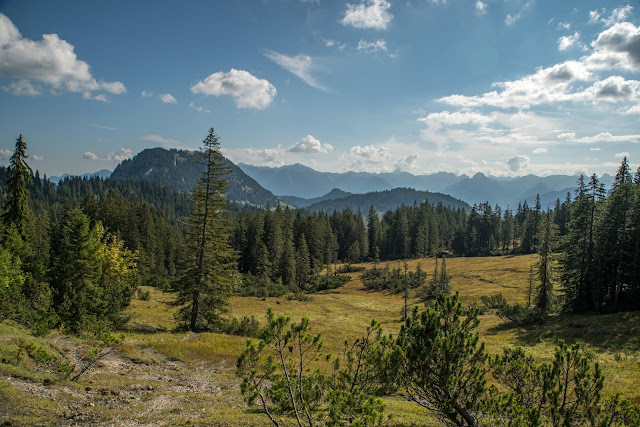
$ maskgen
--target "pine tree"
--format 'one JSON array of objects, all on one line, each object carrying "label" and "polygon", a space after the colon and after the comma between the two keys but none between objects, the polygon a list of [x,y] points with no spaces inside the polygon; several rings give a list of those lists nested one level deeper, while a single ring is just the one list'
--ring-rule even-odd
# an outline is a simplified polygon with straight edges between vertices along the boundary
[{"label": "pine tree", "polygon": [[223,178],[229,173],[220,150],[219,138],[212,127],[205,139],[197,161],[204,165],[204,170],[193,193],[193,209],[187,225],[186,237],[186,246],[179,279],[177,283],[178,296],[177,303],[186,305],[178,312],[178,320],[188,322],[189,330],[214,329],[220,321],[221,314],[225,311],[228,298],[237,284],[236,255],[230,245],[227,213],[223,210],[226,200],[224,195],[229,183]]},{"label": "pine tree", "polygon": [[298,248],[296,255],[296,283],[299,289],[306,289],[310,282],[311,277],[310,258],[309,252],[305,236],[306,235],[302,234],[299,241]]},{"label": "pine tree", "polygon": [[539,260],[537,265],[539,284],[537,295],[536,308],[544,313],[548,313],[552,309],[554,297],[553,256],[553,243],[555,239],[555,225],[552,218],[552,215],[549,211],[545,216],[543,226],[539,239],[540,243],[538,251],[539,255]]},{"label": "pine tree", "polygon": [[3,217],[6,224],[14,224],[21,235],[24,236],[27,219],[30,213],[28,203],[27,184],[33,182],[33,171],[26,161],[28,157],[26,153],[27,147],[27,143],[20,134],[16,141],[14,152],[10,158],[7,173],[8,200]]}]

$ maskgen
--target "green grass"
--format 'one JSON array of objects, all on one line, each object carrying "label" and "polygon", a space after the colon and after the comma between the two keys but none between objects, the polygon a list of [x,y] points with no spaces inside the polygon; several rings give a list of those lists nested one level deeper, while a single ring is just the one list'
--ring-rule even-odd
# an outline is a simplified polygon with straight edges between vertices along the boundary
[{"label": "green grass", "polygon": [[[109,424],[124,420],[152,423],[162,420],[169,423],[232,426],[268,425],[268,419],[258,411],[246,407],[239,390],[239,381],[234,375],[236,359],[243,349],[247,338],[211,333],[194,333],[175,330],[173,294],[146,287],[142,288],[151,292],[149,301],[134,300],[126,313],[132,318],[124,332],[126,337],[114,360],[89,372],[77,383],[60,382],[50,387],[59,393],[57,403],[23,394],[5,381],[0,381],[0,401],[27,401],[24,411],[12,412],[9,418],[19,424],[53,423],[52,417],[61,423],[59,406],[75,405],[98,421]],[[640,313],[621,313],[597,316],[556,315],[543,324],[524,327],[509,325],[492,313],[481,315],[479,332],[489,353],[498,354],[505,347],[522,346],[539,361],[551,361],[557,339],[584,344],[592,360],[600,363],[606,376],[605,394],[618,393],[640,404]],[[358,338],[374,318],[380,321],[387,333],[397,334],[400,324],[403,296],[365,290],[359,279],[360,273],[350,273],[352,280],[342,288],[313,295],[310,302],[274,298],[234,297],[230,302],[230,317],[253,316],[263,323],[268,306],[278,314],[286,314],[297,320],[304,316],[310,318],[312,331],[322,332],[325,352],[340,355],[345,342]],[[526,300],[530,268],[537,260],[536,255],[481,258],[448,258],[447,267],[454,292],[458,290],[464,304],[479,303],[480,297],[500,292],[512,303]],[[438,425],[437,421],[428,411],[398,397],[384,398],[388,413],[392,414],[390,425]],[[57,331],[46,338],[33,337],[16,324],[0,323],[0,356],[9,358],[17,352],[20,339],[32,340],[44,348],[56,351],[55,341],[61,338]],[[17,377],[40,384],[51,374],[39,368],[25,357],[16,367],[13,363],[0,364],[2,376]],[[419,262],[422,269],[432,275],[434,259],[409,260],[409,268],[414,270]],[[83,345],[80,341],[66,338],[68,344]],[[95,407],[87,406],[95,401]]]}]

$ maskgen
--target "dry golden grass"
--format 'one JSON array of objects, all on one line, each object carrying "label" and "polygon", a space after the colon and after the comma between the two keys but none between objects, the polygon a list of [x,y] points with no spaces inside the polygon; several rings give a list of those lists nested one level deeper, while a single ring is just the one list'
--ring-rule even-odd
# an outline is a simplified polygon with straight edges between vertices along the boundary
[{"label": "dry golden grass", "polygon": [[[136,364],[138,374],[157,389],[148,394],[150,401],[122,407],[115,406],[100,415],[102,420],[136,419],[141,422],[154,423],[161,419],[177,424],[196,423],[207,425],[268,425],[268,418],[246,407],[239,391],[239,382],[234,373],[236,359],[243,349],[247,338],[211,333],[197,334],[175,330],[173,294],[146,287],[142,287],[151,293],[148,301],[134,300],[126,313],[131,317],[120,357]],[[479,332],[489,354],[499,354],[504,347],[522,346],[539,361],[551,361],[558,338],[570,343],[582,342],[593,360],[600,363],[606,376],[605,394],[618,393],[640,404],[640,313],[624,313],[596,316],[556,315],[543,324],[523,327],[507,324],[492,313],[481,315]],[[277,313],[291,316],[294,321],[304,316],[310,318],[312,331],[323,333],[324,351],[337,355],[341,353],[345,342],[358,338],[373,319],[380,321],[387,333],[395,334],[400,330],[403,296],[365,290],[359,278],[361,273],[351,273],[352,280],[342,288],[313,295],[311,302],[273,298],[235,297],[230,302],[230,317],[253,316],[263,323],[268,306]],[[479,303],[481,296],[501,292],[509,302],[526,301],[530,268],[537,260],[536,255],[481,258],[447,258],[447,267],[453,290],[458,291],[464,304]],[[391,425],[437,425],[436,421],[425,409],[396,397],[385,399],[388,412],[392,414]],[[0,384],[0,397],[15,401],[24,397],[29,404],[23,419],[17,412],[12,419],[29,424],[47,419],[47,400],[29,398],[5,384]],[[136,383],[136,379],[104,368],[99,374],[86,376],[94,388],[122,389]],[[192,392],[175,391],[195,380],[204,387],[213,384],[222,391],[196,390]],[[409,269],[414,270],[418,264],[431,276],[434,266],[434,259],[409,260]],[[13,353],[14,339],[4,340],[0,336],[0,351],[4,346],[7,354]],[[9,376],[24,368],[2,365],[1,373]],[[390,267],[401,267],[403,263],[391,262]],[[165,378],[172,376],[175,382],[167,383]],[[148,405],[160,408],[150,412]],[[411,299],[411,305],[419,304],[417,300]],[[361,264],[371,269],[372,264]]]}]

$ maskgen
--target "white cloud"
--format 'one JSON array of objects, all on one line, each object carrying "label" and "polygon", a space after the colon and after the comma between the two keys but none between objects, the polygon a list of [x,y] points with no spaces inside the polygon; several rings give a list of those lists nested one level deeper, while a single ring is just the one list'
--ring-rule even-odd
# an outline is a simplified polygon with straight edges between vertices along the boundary
[{"label": "white cloud", "polygon": [[109,102],[109,98],[104,94],[98,94],[94,96],[92,96],[86,92],[83,94],[83,98],[87,99],[91,99],[103,102]]},{"label": "white cloud", "polygon": [[7,86],[3,87],[3,90],[17,96],[36,96],[41,94],[40,90],[32,84],[29,80],[23,79],[11,83]]},{"label": "white cloud", "polygon": [[548,149],[540,147],[535,149],[531,152],[534,154],[540,154],[547,153],[548,151]]},{"label": "white cloud", "polygon": [[153,96],[153,92],[148,91],[144,91],[144,89],[141,93],[141,96],[144,97],[151,97]]},{"label": "white cloud", "polygon": [[294,56],[289,56],[273,51],[268,50],[265,54],[266,57],[301,79],[310,86],[324,91],[328,90],[311,75],[315,67],[313,60],[310,56],[301,54]]},{"label": "white cloud", "polygon": [[[600,20],[601,14],[600,16],[600,11],[596,10],[593,10],[589,12],[590,20],[589,18],[589,23],[596,23]],[[604,13],[604,8],[603,11]]]},{"label": "white cloud", "polygon": [[30,158],[34,160],[39,161],[44,160],[44,157],[39,155],[31,155]]},{"label": "white cloud", "polygon": [[127,159],[133,157],[133,153],[131,149],[125,148],[119,148],[118,152],[113,152],[108,154],[103,158],[101,158],[93,152],[87,151],[83,153],[83,158],[89,160],[96,160],[111,161],[120,162]]},{"label": "white cloud", "polygon": [[167,148],[184,148],[184,145],[180,141],[170,138],[166,138],[156,134],[151,134],[140,137],[141,139],[159,144]]},{"label": "white cloud", "polygon": [[530,160],[527,156],[517,155],[512,157],[506,162],[509,168],[513,172],[519,172],[527,168],[529,164]]},{"label": "white cloud", "polygon": [[29,83],[33,80],[38,81],[50,86],[52,93],[68,92],[82,93],[85,98],[105,101],[106,95],[92,95],[92,92],[103,91],[114,94],[121,94],[127,91],[125,87],[121,82],[108,82],[96,80],[91,74],[89,65],[83,61],[78,59],[73,45],[62,39],[56,34],[43,34],[42,40],[36,41],[23,38],[18,30],[7,16],[0,13],[0,71],[0,77],[18,78],[22,81],[8,87],[10,92],[22,95],[36,95],[40,92]]},{"label": "white cloud", "polygon": [[476,12],[480,15],[485,15],[487,12],[487,4],[481,1],[482,0],[477,0],[475,4]]},{"label": "white cloud", "polygon": [[203,112],[210,113],[211,111],[201,106],[196,105],[193,101],[188,104],[191,109],[192,109],[199,112]]},{"label": "white cloud", "polygon": [[572,36],[563,36],[558,39],[558,50],[563,51],[568,49],[573,46],[577,44],[580,38],[580,33],[576,31]]},{"label": "white cloud", "polygon": [[131,158],[133,155],[132,150],[127,148],[121,148],[115,153],[111,153],[107,155],[106,160],[112,160],[118,162]]},{"label": "white cloud", "polygon": [[609,132],[603,132],[596,135],[577,138],[576,133],[570,132],[572,133],[563,133],[556,136],[561,140],[579,143],[589,144],[603,142],[621,142],[640,143],[640,134],[618,135],[614,135]]},{"label": "white cloud", "polygon": [[602,150],[598,147],[593,147],[595,148],[589,148],[589,151],[596,152],[598,152]]},{"label": "white cloud", "polygon": [[[8,149],[0,149],[0,159],[3,160],[7,160],[11,157],[12,153],[12,151]],[[0,32],[0,37],[2,37],[2,35]]]},{"label": "white cloud", "polygon": [[457,111],[452,113],[448,111],[441,111],[443,112],[431,113],[424,117],[417,120],[423,122],[424,122],[432,129],[437,130],[444,126],[461,125],[465,125],[469,124],[476,125],[485,125],[494,121],[495,117],[488,116],[477,112],[463,111]]},{"label": "white cloud", "polygon": [[637,104],[623,111],[623,114],[640,114],[640,104]]},{"label": "white cloud", "polygon": [[357,161],[367,163],[380,164],[386,162],[391,158],[391,154],[387,148],[383,146],[377,147],[373,145],[363,146],[352,146],[350,150],[350,155]]},{"label": "white cloud", "polygon": [[518,12],[514,14],[508,14],[505,20],[505,24],[508,26],[512,26],[521,18],[523,14],[528,8],[532,6],[533,2],[532,0],[526,2]]},{"label": "white cloud", "polygon": [[276,88],[266,80],[257,78],[248,72],[243,70],[237,70],[232,68],[228,73],[218,72],[210,75],[202,81],[197,83],[191,87],[192,93],[217,96],[226,95],[230,95],[234,97],[237,108],[243,108],[264,109],[271,103],[276,94]]},{"label": "white cloud", "polygon": [[369,42],[362,40],[359,41],[357,48],[358,50],[363,51],[367,53],[373,53],[382,51],[383,52],[387,52],[388,50],[387,46],[386,41],[382,39],[379,39],[373,42]]},{"label": "white cloud", "polygon": [[327,153],[333,150],[333,146],[327,143],[322,143],[311,135],[308,135],[290,147],[286,150],[290,152],[311,153]]},{"label": "white cloud", "polygon": [[562,29],[567,30],[569,30],[571,27],[571,23],[565,22],[559,22],[556,28],[560,30]]},{"label": "white cloud", "polygon": [[417,163],[419,158],[420,158],[419,154],[415,153],[413,153],[399,159],[396,165],[397,169],[403,170],[410,169],[414,169],[418,167]]},{"label": "white cloud", "polygon": [[89,124],[89,126],[90,126],[101,129],[110,130],[119,130],[118,128],[106,126],[94,124]]},{"label": "white cloud", "polygon": [[628,159],[630,156],[631,155],[627,152],[619,152],[614,155],[614,157],[619,158],[627,157]]},{"label": "white cloud", "polygon": [[595,52],[588,57],[583,59],[588,66],[593,69],[610,69],[619,68],[627,70],[637,70],[640,66],[640,28],[629,22],[624,22],[616,24],[599,34],[596,40],[591,43]]},{"label": "white cloud", "polygon": [[224,156],[236,162],[247,162],[254,165],[274,167],[284,166],[285,162],[285,152],[279,144],[276,148],[268,148],[262,149],[250,148],[228,149],[222,149]]},{"label": "white cloud", "polygon": [[385,0],[365,0],[359,4],[353,4],[347,3],[343,18],[339,22],[344,25],[352,26],[356,28],[365,29],[376,29],[381,30],[386,29],[394,16],[388,12],[391,6],[389,2]]},{"label": "white cloud", "polygon": [[496,90],[477,96],[450,95],[437,100],[441,102],[462,107],[491,106],[501,108],[530,108],[531,106],[573,100],[574,96],[570,94],[574,82],[588,81],[593,78],[592,74],[582,62],[574,61],[567,61],[547,68],[541,68],[533,74],[523,77],[518,80],[494,83],[493,86],[502,90]]},{"label": "white cloud", "polygon": [[633,8],[630,4],[620,8],[615,8],[609,18],[604,19],[600,20],[607,26],[612,26],[615,24],[623,21],[630,15]]},{"label": "white cloud", "polygon": [[170,93],[160,94],[160,98],[163,103],[169,104],[173,104],[177,102],[176,98],[172,95]]}]

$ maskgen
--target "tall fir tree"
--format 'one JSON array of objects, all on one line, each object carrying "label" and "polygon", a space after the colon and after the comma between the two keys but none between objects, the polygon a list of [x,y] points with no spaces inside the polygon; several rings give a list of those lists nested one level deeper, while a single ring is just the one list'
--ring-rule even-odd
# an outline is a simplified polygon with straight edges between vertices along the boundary
[{"label": "tall fir tree", "polygon": [[228,299],[236,286],[238,278],[236,262],[236,254],[229,241],[228,213],[222,209],[226,204],[225,194],[229,182],[224,178],[230,171],[224,164],[224,159],[220,151],[219,138],[211,127],[198,156],[198,162],[204,166],[204,170],[193,193],[193,209],[187,225],[184,257],[177,285],[178,294],[177,303],[185,305],[177,314],[178,320],[186,321],[190,330],[216,329],[221,320],[221,316],[226,310]]},{"label": "tall fir tree", "polygon": [[537,295],[536,306],[541,312],[546,313],[551,312],[554,301],[554,285],[553,262],[553,246],[556,234],[555,229],[556,225],[553,221],[552,214],[548,212],[544,215],[543,226],[538,239],[540,243],[538,248],[539,260],[537,264],[538,276],[539,283]]},{"label": "tall fir tree", "polygon": [[28,157],[26,153],[27,149],[27,143],[20,134],[16,141],[15,149],[9,161],[9,165],[7,169],[7,176],[8,198],[3,217],[6,224],[15,226],[20,234],[24,237],[27,220],[30,214],[27,190],[27,184],[33,183],[33,171],[26,161]]}]

